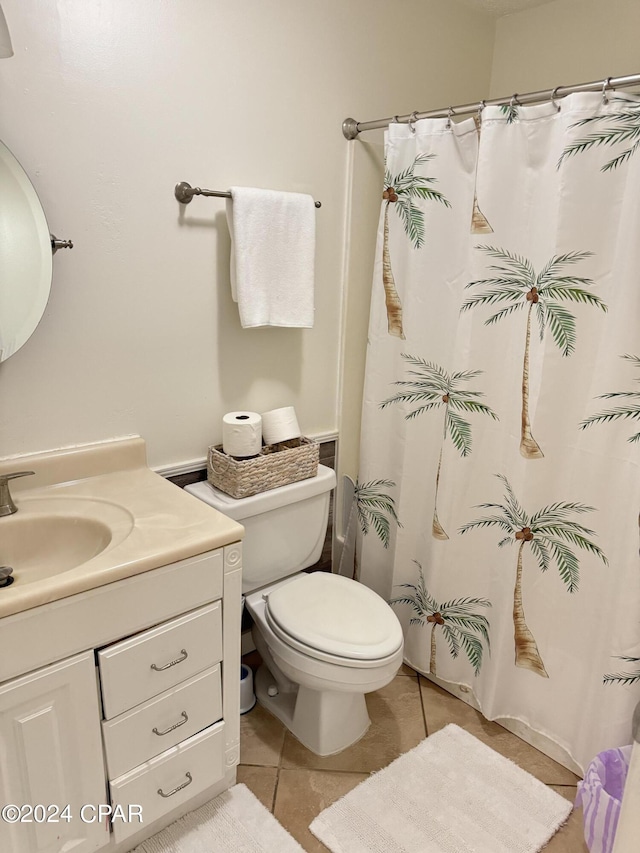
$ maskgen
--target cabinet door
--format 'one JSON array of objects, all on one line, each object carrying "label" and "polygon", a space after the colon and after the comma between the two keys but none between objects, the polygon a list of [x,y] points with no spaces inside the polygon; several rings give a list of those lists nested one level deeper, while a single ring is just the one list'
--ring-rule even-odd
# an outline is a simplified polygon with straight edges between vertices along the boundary
[{"label": "cabinet door", "polygon": [[[97,805],[106,802],[105,777],[100,734],[100,718],[93,652],[87,652],[0,685],[0,807],[11,804],[21,807],[23,820],[13,823],[0,819],[0,850],[16,853],[89,853],[109,843],[108,824],[82,821],[81,808],[84,804]],[[69,805],[65,818],[48,807],[57,807],[61,811]],[[97,809],[84,811],[88,820],[97,814]]]}]

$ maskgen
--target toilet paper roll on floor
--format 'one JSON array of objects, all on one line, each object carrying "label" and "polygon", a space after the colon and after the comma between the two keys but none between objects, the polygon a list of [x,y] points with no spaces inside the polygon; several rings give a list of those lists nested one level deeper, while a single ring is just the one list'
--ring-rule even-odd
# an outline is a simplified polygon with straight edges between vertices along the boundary
[{"label": "toilet paper roll on floor", "polygon": [[257,455],[261,452],[262,444],[262,419],[260,414],[253,412],[240,411],[227,413],[223,417],[223,450],[225,454],[239,458],[244,458]]},{"label": "toilet paper roll on floor", "polygon": [[264,438],[265,444],[270,445],[286,441],[301,436],[301,431],[297,419],[295,411],[293,407],[286,407],[274,410],[262,414],[262,433]]}]

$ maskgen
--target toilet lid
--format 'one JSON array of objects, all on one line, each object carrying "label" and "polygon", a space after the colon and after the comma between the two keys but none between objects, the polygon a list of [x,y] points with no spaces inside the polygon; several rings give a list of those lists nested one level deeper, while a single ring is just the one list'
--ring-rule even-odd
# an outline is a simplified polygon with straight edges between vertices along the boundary
[{"label": "toilet lid", "polygon": [[387,603],[373,591],[357,582],[338,575],[320,572],[300,575],[297,579],[274,590],[269,594],[266,605],[269,617],[284,633],[309,647],[335,656],[363,660],[375,660],[394,654],[403,644],[402,630],[398,619]]}]

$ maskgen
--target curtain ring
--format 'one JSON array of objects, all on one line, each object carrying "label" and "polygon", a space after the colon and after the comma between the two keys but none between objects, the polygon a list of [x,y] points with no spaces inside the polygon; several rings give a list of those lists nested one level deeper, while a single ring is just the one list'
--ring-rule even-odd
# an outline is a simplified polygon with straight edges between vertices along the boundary
[{"label": "curtain ring", "polygon": [[412,133],[415,133],[415,124],[417,119],[418,113],[418,111],[413,111],[410,116],[408,122],[409,128]]},{"label": "curtain ring", "polygon": [[477,118],[479,123],[481,123],[482,119],[482,114],[486,106],[486,104],[485,100],[481,100],[479,103],[477,113]]},{"label": "curtain ring", "polygon": [[607,104],[609,101],[607,94],[607,89],[609,89],[612,87],[610,85],[611,77],[607,77],[603,84],[602,93],[602,100],[603,104]]},{"label": "curtain ring", "polygon": [[515,105],[520,106],[521,106],[521,103],[519,102],[517,93],[516,93],[511,97],[510,104],[510,108],[513,109]]},{"label": "curtain ring", "polygon": [[449,130],[452,126],[452,117],[456,114],[451,106],[449,106],[448,111],[447,120],[447,124],[446,126]]},{"label": "curtain ring", "polygon": [[556,100],[558,90],[562,86],[558,86],[553,89],[550,97],[552,104],[555,108],[558,113],[561,109],[560,104]]}]

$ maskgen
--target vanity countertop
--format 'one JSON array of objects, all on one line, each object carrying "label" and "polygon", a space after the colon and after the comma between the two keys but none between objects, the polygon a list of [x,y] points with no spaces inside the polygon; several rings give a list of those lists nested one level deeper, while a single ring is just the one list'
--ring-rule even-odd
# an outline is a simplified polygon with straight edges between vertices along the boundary
[{"label": "vanity countertop", "polygon": [[0,618],[117,581],[239,541],[245,532],[241,525],[188,494],[147,467],[144,440],[136,438],[0,460],[0,474],[18,470],[33,470],[37,475],[12,481],[12,494],[19,512],[0,519],[0,564],[11,558],[10,545],[3,555],[3,524],[27,523],[39,513],[53,519],[68,517],[64,536],[73,541],[75,522],[81,527],[84,520],[97,519],[100,525],[106,525],[111,537],[96,555],[74,567],[58,569],[48,577],[46,570],[34,580],[26,571],[21,574],[19,562],[14,568],[15,583],[0,590]]}]

